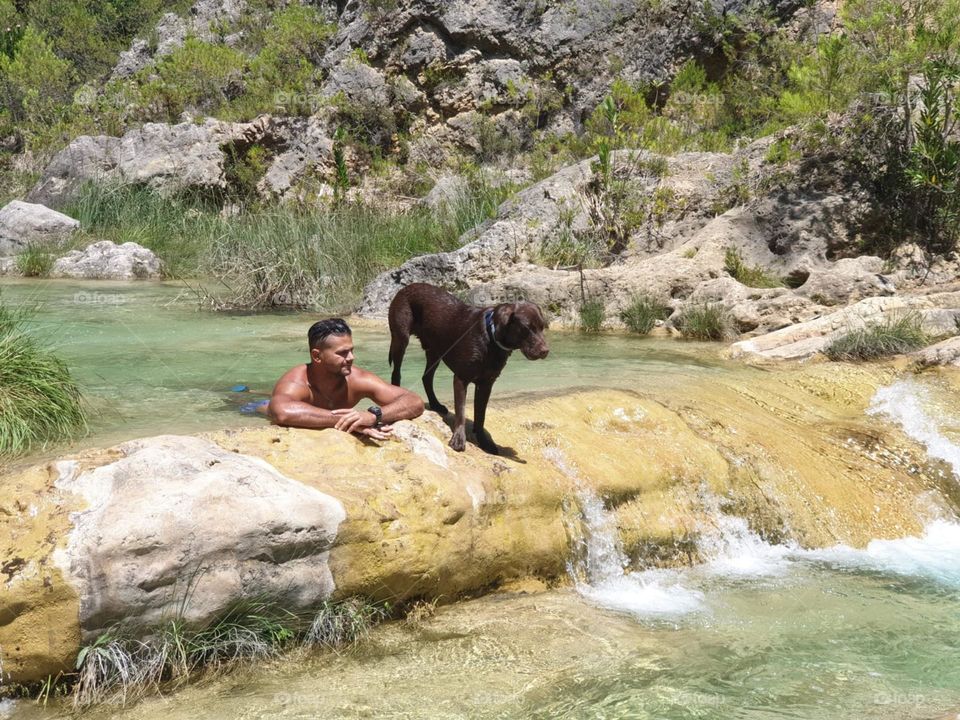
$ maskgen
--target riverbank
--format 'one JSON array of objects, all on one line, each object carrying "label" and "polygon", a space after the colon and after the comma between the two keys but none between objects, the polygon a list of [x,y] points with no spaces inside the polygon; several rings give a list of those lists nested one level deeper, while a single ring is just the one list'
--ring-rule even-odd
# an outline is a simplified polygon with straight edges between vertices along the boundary
[{"label": "riverbank", "polygon": [[[709,394],[687,382],[641,394],[613,390],[520,397],[491,406],[488,425],[507,451],[498,458],[470,446],[462,455],[447,449],[448,427],[432,414],[400,426],[397,441],[374,446],[342,434],[271,428],[222,431],[198,438],[159,437],[83,454],[8,477],[2,503],[12,518],[2,542],[18,560],[10,569],[4,605],[14,618],[0,630],[7,671],[18,681],[37,680],[73,666],[77,651],[119,621],[146,624],[173,613],[193,577],[187,619],[195,623],[214,616],[230,602],[249,593],[278,595],[295,610],[332,598],[364,597],[400,602],[417,598],[448,601],[527,578],[564,583],[586,490],[603,500],[631,567],[678,567],[703,560],[700,539],[715,528],[718,514],[742,519],[764,540],[813,548],[921,534],[932,517],[955,517],[958,500],[952,469],[888,423],[864,419],[876,387],[894,379],[893,369],[820,366],[758,376],[747,386],[735,378],[711,377]],[[958,393],[948,377],[940,392]]]}]

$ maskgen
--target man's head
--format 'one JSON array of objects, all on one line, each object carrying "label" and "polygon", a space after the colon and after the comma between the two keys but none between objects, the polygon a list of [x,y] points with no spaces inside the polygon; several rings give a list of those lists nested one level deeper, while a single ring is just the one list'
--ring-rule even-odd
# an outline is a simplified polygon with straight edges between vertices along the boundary
[{"label": "man's head", "polygon": [[331,372],[345,376],[351,373],[354,358],[353,351],[352,332],[346,322],[339,318],[331,318],[314,323],[308,331],[308,337],[311,360],[314,364],[321,365]]}]

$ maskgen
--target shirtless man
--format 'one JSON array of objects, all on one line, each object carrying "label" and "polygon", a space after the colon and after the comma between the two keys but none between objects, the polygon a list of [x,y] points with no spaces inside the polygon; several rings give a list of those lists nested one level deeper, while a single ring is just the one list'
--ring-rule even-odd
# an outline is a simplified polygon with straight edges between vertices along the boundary
[{"label": "shirtless man", "polygon": [[[332,428],[381,440],[389,438],[392,433],[392,421],[416,418],[423,413],[424,404],[418,396],[405,389],[389,384],[374,374],[354,366],[352,333],[348,325],[338,317],[315,323],[308,332],[311,363],[298,365],[285,373],[276,384],[268,408],[268,414],[276,425],[304,428]],[[372,400],[375,404],[364,410],[353,409],[363,399]]]}]

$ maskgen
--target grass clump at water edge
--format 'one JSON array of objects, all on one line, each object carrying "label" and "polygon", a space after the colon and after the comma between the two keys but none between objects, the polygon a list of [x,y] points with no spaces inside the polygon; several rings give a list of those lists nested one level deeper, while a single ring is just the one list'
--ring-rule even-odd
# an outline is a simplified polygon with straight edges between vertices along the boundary
[{"label": "grass clump at water edge", "polygon": [[248,599],[237,602],[218,618],[202,627],[191,627],[179,618],[152,628],[116,626],[82,649],[77,658],[72,695],[74,707],[83,708],[106,702],[127,704],[149,693],[180,686],[196,675],[223,672],[243,664],[273,658],[296,648],[336,648],[352,645],[365,637],[371,627],[389,616],[389,606],[355,598],[342,601],[324,601],[313,615],[293,612],[274,601],[265,599]]},{"label": "grass clump at water edge", "polygon": [[18,455],[35,446],[72,437],[87,428],[80,390],[65,363],[23,329],[23,314],[7,309],[0,303],[0,457]]},{"label": "grass clump at water edge", "polygon": [[914,351],[931,343],[931,337],[922,329],[922,317],[917,313],[911,312],[887,319],[881,322],[845,333],[833,340],[824,351],[828,358],[835,361],[871,360]]},{"label": "grass clump at water edge", "polygon": [[589,298],[583,301],[579,309],[580,321],[580,327],[583,332],[594,333],[599,332],[606,315],[605,307],[603,301],[597,298]]},{"label": "grass clump at water edge", "polygon": [[620,316],[624,323],[631,331],[641,334],[647,334],[654,328],[658,320],[665,320],[672,313],[672,308],[654,297],[646,295],[636,295],[631,300],[629,305],[621,312]]},{"label": "grass clump at water edge", "polygon": [[456,249],[463,234],[494,215],[499,205],[515,188],[509,185],[495,186],[478,173],[469,178],[465,192],[436,211],[419,207],[401,211],[388,210],[355,201],[305,207],[293,205],[253,206],[232,216],[222,216],[215,200],[198,195],[165,197],[148,188],[135,186],[115,187],[86,184],[69,210],[90,236],[117,242],[134,241],[154,251],[164,262],[168,276],[186,278],[216,278],[218,286],[209,290],[198,287],[203,304],[219,309],[324,308],[335,311],[354,305],[364,287],[379,273],[418,255]]},{"label": "grass clump at water edge", "polygon": [[692,339],[718,341],[726,338],[733,334],[733,323],[728,311],[721,303],[703,303],[690,306],[683,310],[678,317],[675,324],[677,328],[683,336]]}]

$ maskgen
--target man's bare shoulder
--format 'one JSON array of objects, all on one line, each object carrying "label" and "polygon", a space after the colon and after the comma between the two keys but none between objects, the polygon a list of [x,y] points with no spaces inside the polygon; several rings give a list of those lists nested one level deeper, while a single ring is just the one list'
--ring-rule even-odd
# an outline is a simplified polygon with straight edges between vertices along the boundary
[{"label": "man's bare shoulder", "polygon": [[310,397],[310,391],[306,367],[304,364],[298,364],[286,372],[276,383],[274,389],[274,394],[281,393],[286,395]]}]

